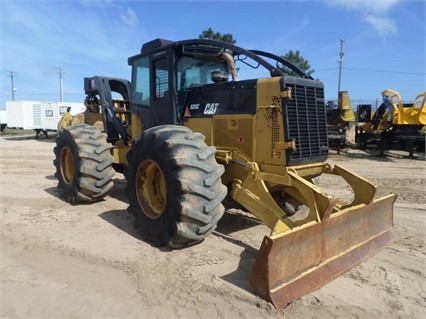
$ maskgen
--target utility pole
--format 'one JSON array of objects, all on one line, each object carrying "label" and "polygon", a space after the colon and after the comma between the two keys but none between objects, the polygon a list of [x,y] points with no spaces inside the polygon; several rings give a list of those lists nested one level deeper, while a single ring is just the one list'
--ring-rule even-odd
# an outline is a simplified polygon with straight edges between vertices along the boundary
[{"label": "utility pole", "polygon": [[339,61],[338,59],[339,65],[339,71],[338,88],[338,96],[340,92],[341,80],[341,75],[342,71],[343,57],[344,56],[343,49],[343,43],[346,42],[342,39],[340,39],[340,46]]},{"label": "utility pole", "polygon": [[14,84],[14,77],[16,76],[16,72],[12,71],[9,71],[10,73],[11,74],[7,76],[11,78],[11,89],[12,97],[12,101],[14,101],[14,93],[15,89]]},{"label": "utility pole", "polygon": [[64,72],[63,72],[62,68],[55,68],[59,71],[57,73],[59,77],[60,83],[60,102],[63,102],[63,92],[62,81]]}]

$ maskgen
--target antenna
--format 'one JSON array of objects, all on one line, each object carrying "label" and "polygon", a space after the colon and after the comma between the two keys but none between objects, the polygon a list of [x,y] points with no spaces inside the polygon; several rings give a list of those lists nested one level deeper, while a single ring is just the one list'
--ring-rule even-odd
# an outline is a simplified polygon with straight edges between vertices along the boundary
[{"label": "antenna", "polygon": [[340,39],[340,46],[339,61],[338,59],[339,65],[339,71],[338,88],[338,96],[340,92],[341,80],[341,76],[342,70],[343,58],[344,54],[343,49],[343,43],[346,42],[342,39]]},{"label": "antenna", "polygon": [[59,71],[57,73],[59,77],[60,83],[60,102],[63,102],[63,92],[62,81],[64,73],[62,69],[62,68],[58,67],[60,68],[55,68]]}]

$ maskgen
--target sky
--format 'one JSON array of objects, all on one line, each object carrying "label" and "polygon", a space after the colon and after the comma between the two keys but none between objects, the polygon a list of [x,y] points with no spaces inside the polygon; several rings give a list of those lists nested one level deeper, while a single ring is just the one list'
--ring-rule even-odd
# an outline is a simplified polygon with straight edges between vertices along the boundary
[{"label": "sky", "polygon": [[15,100],[60,101],[61,81],[63,100],[67,102],[80,102],[84,101],[83,78],[99,75],[130,79],[131,68],[127,63],[127,58],[139,53],[143,43],[158,38],[173,40],[195,39],[205,30],[211,28],[216,32],[232,34],[238,46],[249,49],[256,49],[284,56],[289,50],[298,50],[315,71],[311,76],[324,82],[326,99],[337,99],[339,76],[339,55],[341,43],[344,53],[341,72],[340,90],[348,91],[354,108],[357,104],[381,102],[381,92],[388,88],[398,91],[405,102],[413,101],[417,94],[426,90],[426,0],[287,0],[265,1],[210,1],[76,0],[0,0],[0,109],[5,109],[5,100],[12,100],[12,78]]}]

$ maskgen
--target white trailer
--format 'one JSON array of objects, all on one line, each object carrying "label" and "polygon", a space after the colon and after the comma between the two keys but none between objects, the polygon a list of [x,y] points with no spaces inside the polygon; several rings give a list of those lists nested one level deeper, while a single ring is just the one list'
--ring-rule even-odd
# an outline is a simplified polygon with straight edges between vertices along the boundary
[{"label": "white trailer", "polygon": [[6,108],[8,121],[8,125],[10,128],[27,129],[41,129],[41,102],[37,101],[6,101]]},{"label": "white trailer", "polygon": [[7,126],[7,111],[5,110],[0,110],[0,131],[3,132],[6,130]]},{"label": "white trailer", "polygon": [[41,126],[43,130],[52,131],[56,131],[58,123],[63,114],[68,111],[73,115],[75,115],[79,113],[84,112],[86,108],[83,103],[67,102],[41,102]]},{"label": "white trailer", "polygon": [[73,116],[83,112],[87,109],[86,108],[84,105],[84,103],[72,102],[58,102],[59,112],[60,118],[69,108],[69,113]]},{"label": "white trailer", "polygon": [[41,125],[42,129],[46,131],[49,130],[56,130],[59,119],[59,114],[58,103],[56,102],[41,102]]},{"label": "white trailer", "polygon": [[83,103],[69,102],[52,102],[30,101],[6,101],[6,109],[8,120],[8,127],[22,129],[34,129],[36,132],[36,137],[41,131],[47,136],[47,131],[56,131],[58,123],[62,115],[68,110],[73,115],[84,112],[86,108]]}]

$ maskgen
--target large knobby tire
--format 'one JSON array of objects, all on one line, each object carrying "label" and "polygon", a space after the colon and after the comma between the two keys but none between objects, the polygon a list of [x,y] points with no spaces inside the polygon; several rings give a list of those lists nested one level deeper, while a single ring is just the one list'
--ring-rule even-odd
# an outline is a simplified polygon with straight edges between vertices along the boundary
[{"label": "large knobby tire", "polygon": [[155,245],[167,245],[174,248],[178,248],[191,245],[201,241],[214,231],[218,222],[225,210],[222,201],[227,193],[227,188],[221,183],[221,177],[224,171],[224,167],[216,162],[215,155],[216,151],[214,147],[205,145],[203,134],[193,132],[186,127],[168,125],[151,128],[145,131],[137,140],[133,148],[128,154],[128,169],[127,173],[129,197],[129,213],[134,214],[136,223],[141,229],[142,235],[146,241],[151,241]]},{"label": "large knobby tire", "polygon": [[55,158],[53,162],[56,168],[55,176],[58,178],[58,189],[65,200],[70,203],[96,202],[104,198],[113,186],[112,179],[115,173],[112,166],[113,160],[110,150],[112,145],[106,141],[106,134],[101,132],[99,129],[93,126],[84,124],[70,126],[64,129],[60,133],[56,139],[56,147],[54,148]]}]

